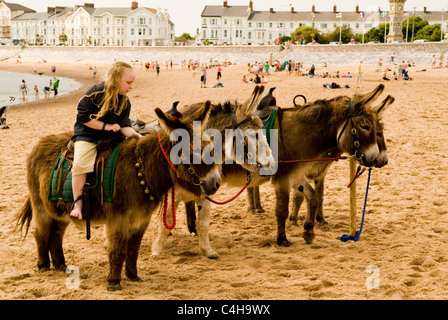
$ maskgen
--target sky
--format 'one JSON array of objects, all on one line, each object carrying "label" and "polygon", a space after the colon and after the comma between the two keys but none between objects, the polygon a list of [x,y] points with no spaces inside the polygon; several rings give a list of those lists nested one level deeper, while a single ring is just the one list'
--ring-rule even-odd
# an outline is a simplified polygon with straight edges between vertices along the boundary
[{"label": "sky", "polygon": [[[201,13],[206,5],[223,5],[223,0],[140,0],[138,2],[140,6],[152,8],[166,8],[175,26],[175,35],[178,36],[184,33],[190,33],[191,36],[196,35],[196,30],[200,27],[201,21]],[[332,11],[335,4],[338,10],[345,11],[354,11],[356,6],[359,5],[361,11],[368,11],[375,10],[379,7],[385,9],[389,7],[389,0],[313,0],[309,1],[297,0],[253,0],[255,11],[268,11],[271,7],[278,11],[289,11],[291,6],[297,11],[309,11],[314,3],[317,11]],[[47,0],[43,1],[29,0],[8,0],[5,2],[16,3],[26,6],[39,12],[47,11],[47,7],[81,5],[85,3],[94,3],[96,7],[130,7],[133,0]],[[430,11],[448,10],[448,0],[407,0],[405,4],[405,10],[412,11],[415,6],[417,11],[422,11],[425,5]],[[250,0],[227,0],[229,5],[248,5]]]}]

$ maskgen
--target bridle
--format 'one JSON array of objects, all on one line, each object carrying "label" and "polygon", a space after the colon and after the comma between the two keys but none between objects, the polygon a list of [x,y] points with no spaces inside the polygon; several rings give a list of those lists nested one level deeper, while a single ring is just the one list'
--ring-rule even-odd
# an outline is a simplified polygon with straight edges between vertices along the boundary
[{"label": "bridle", "polygon": [[348,114],[348,118],[345,123],[337,138],[337,143],[339,146],[339,142],[342,136],[342,135],[347,127],[349,122],[351,123],[353,127],[351,131],[351,132],[354,137],[354,141],[353,143],[356,150],[352,156],[355,159],[359,161],[365,156],[363,152],[362,152],[360,148],[360,144],[359,140],[357,136],[357,131],[355,127],[354,129],[354,125],[353,118],[356,117],[360,116],[364,117],[368,115],[364,113],[354,113],[353,110],[353,102],[350,98],[349,103]]}]

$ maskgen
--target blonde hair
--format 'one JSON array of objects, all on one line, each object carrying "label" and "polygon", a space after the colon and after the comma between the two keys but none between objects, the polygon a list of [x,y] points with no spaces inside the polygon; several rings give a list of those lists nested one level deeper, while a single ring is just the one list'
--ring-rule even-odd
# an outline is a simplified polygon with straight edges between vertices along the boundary
[{"label": "blonde hair", "polygon": [[125,95],[122,100],[120,105],[118,105],[119,101],[119,91],[120,81],[123,75],[125,70],[133,70],[132,66],[127,63],[123,62],[116,62],[111,67],[108,72],[107,80],[105,81],[104,90],[99,92],[95,92],[90,95],[85,97],[90,97],[93,95],[105,92],[102,101],[102,106],[98,114],[91,115],[91,118],[98,119],[106,115],[109,111],[113,110],[119,116],[126,107],[127,107],[128,97]]}]

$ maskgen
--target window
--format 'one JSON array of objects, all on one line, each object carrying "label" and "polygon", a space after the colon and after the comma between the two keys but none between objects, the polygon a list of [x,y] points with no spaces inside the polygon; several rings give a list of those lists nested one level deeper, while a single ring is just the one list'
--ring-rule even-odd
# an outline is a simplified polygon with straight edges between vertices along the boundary
[{"label": "window", "polygon": [[249,29],[251,26],[252,28],[252,23],[250,21],[248,24]]},{"label": "window", "polygon": [[140,25],[144,25],[146,23],[146,19],[144,18],[140,18],[139,17],[138,22]]},{"label": "window", "polygon": [[320,26],[322,29],[326,29],[327,27],[327,23],[321,23]]},{"label": "window", "polygon": [[227,30],[224,30],[223,34],[224,38],[227,38],[228,34],[227,36]]},{"label": "window", "polygon": [[248,32],[248,39],[251,39],[252,37],[252,33],[250,32]]},{"label": "window", "polygon": [[294,23],[290,23],[290,27],[291,29],[294,28]]},{"label": "window", "polygon": [[273,22],[269,23],[269,27],[272,28],[273,27],[273,23],[271,23]]},{"label": "window", "polygon": [[227,25],[227,19],[224,19],[223,22],[224,25]]},{"label": "window", "polygon": [[207,38],[206,34],[206,30],[203,30],[203,38],[206,39]]},{"label": "window", "polygon": [[356,29],[359,29],[359,23],[356,23]]},{"label": "window", "polygon": [[131,28],[130,33],[131,31],[131,35],[134,35],[134,28]]}]

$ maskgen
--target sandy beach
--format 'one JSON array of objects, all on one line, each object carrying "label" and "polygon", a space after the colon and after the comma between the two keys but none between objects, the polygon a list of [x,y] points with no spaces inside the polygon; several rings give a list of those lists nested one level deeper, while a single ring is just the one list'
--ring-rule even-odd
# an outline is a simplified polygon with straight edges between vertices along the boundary
[{"label": "sandy beach", "polygon": [[[25,160],[33,147],[43,136],[72,130],[76,115],[77,102],[87,89],[105,75],[110,63],[96,64],[99,78],[93,79],[89,61],[57,62],[56,75],[76,79],[85,85],[69,95],[11,106],[6,120],[11,129],[0,131],[0,299],[82,300],[87,299],[162,299],[166,300],[243,299],[271,300],[320,299],[448,299],[448,205],[446,197],[448,188],[448,118],[447,91],[448,69],[431,69],[429,65],[418,65],[410,70],[411,81],[383,82],[374,65],[364,65],[364,81],[357,87],[355,79],[325,79],[288,76],[283,72],[269,74],[267,88],[274,87],[278,106],[293,107],[292,98],[299,93],[305,95],[308,101],[367,92],[382,82],[387,86],[381,98],[391,94],[396,100],[385,113],[383,121],[389,159],[387,167],[373,170],[363,231],[359,242],[341,242],[336,238],[349,231],[349,192],[347,188],[349,169],[348,161],[339,161],[332,166],[326,180],[324,211],[328,225],[317,225],[313,244],[307,245],[302,238],[303,225],[295,226],[287,221],[287,235],[293,246],[281,247],[276,245],[275,195],[271,184],[263,185],[260,190],[265,213],[254,215],[248,213],[245,193],[227,206],[212,205],[210,236],[212,246],[221,256],[213,261],[201,255],[196,236],[189,234],[186,224],[183,203],[178,210],[177,226],[167,243],[163,254],[156,259],[151,259],[151,245],[157,231],[155,215],[143,239],[138,261],[139,275],[144,281],[138,284],[123,277],[123,291],[107,292],[106,277],[109,268],[104,242],[103,226],[93,226],[91,241],[85,240],[85,231],[69,225],[64,240],[64,248],[67,264],[77,266],[80,272],[80,286],[77,291],[66,287],[67,274],[59,271],[38,272],[36,264],[37,257],[32,228],[23,242],[19,232],[14,232],[14,219],[27,197]],[[135,67],[137,77],[134,88],[129,94],[132,104],[131,116],[141,113],[151,113],[157,106],[167,111],[175,100],[182,105],[208,100],[219,102],[231,97],[242,102],[250,96],[255,84],[241,84],[241,75],[247,71],[246,64],[223,68],[223,88],[200,88],[199,72],[196,76],[178,66],[168,70],[162,65],[159,77],[155,72],[146,72],[138,63]],[[0,70],[32,73],[36,62],[30,60],[17,64],[13,61],[0,61]],[[356,65],[332,66],[329,59],[327,68],[317,67],[316,73],[340,71],[356,75]],[[358,179],[358,226],[367,178],[366,173]],[[223,200],[233,196],[239,189],[222,186],[213,198]],[[322,86],[333,81],[350,89],[327,89]],[[215,83],[216,68],[208,70],[208,87]],[[374,274],[379,281],[373,290],[365,284]],[[49,59],[44,66],[48,73],[53,62]],[[304,217],[305,205],[299,214]]]}]

